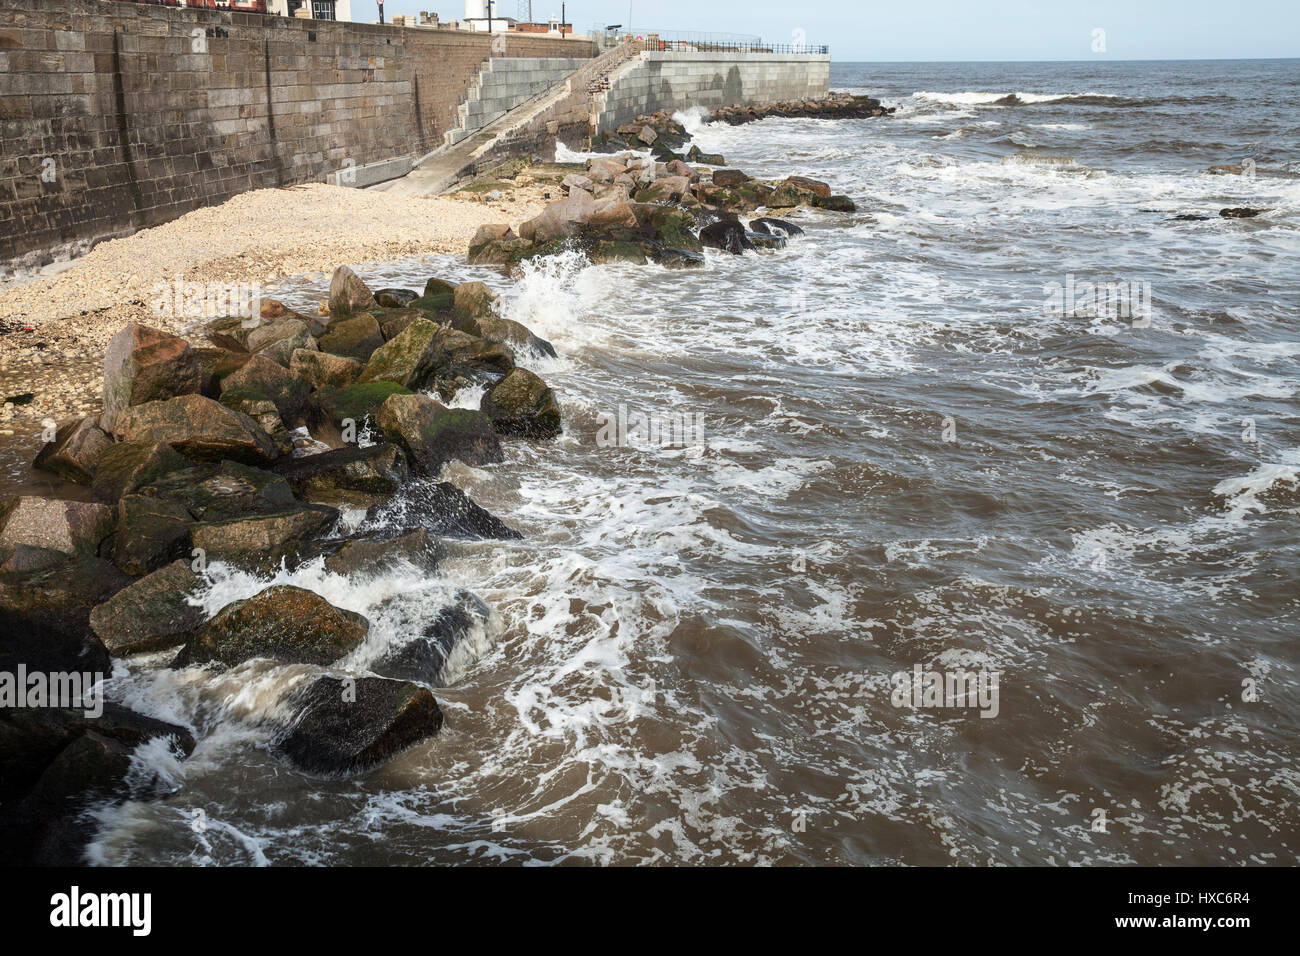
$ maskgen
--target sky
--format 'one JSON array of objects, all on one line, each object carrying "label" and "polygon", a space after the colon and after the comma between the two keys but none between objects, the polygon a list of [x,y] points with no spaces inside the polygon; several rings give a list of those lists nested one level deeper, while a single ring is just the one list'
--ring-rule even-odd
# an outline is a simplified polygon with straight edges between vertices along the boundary
[{"label": "sky", "polygon": [[[795,30],[802,30],[808,44],[829,44],[833,58],[840,61],[923,61],[1258,58],[1300,57],[1300,0],[893,0],[889,2],[738,0],[572,0],[565,16],[579,34],[588,32],[594,24],[619,23],[636,31],[720,32],[757,35],[769,43],[790,42]],[[386,15],[431,10],[445,20],[463,18],[464,0],[385,0]],[[378,19],[375,0],[351,0],[353,20],[368,22]],[[561,14],[560,0],[532,0],[534,20]],[[499,14],[516,17],[518,0],[497,0]]]}]

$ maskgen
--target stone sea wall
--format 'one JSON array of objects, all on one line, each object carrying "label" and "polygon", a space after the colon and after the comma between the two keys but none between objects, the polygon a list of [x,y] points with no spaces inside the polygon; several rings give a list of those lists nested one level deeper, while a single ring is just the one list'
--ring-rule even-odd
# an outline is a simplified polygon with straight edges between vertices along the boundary
[{"label": "stone sea wall", "polygon": [[830,54],[798,54],[719,52],[670,52],[648,51],[610,76],[610,89],[598,95],[595,110],[597,132],[614,129],[638,116],[663,111],[683,110],[696,105],[710,110],[733,105],[750,106],[792,100],[821,99],[829,94]]},{"label": "stone sea wall", "polygon": [[[465,32],[290,19],[235,12],[84,0],[6,0],[0,7],[0,221],[0,274],[13,267],[40,265],[62,254],[83,251],[96,240],[158,224],[247,190],[319,180],[359,166],[433,151],[457,123],[457,109],[492,50],[490,37]],[[591,57],[589,41],[512,35],[497,53],[508,57]]]}]

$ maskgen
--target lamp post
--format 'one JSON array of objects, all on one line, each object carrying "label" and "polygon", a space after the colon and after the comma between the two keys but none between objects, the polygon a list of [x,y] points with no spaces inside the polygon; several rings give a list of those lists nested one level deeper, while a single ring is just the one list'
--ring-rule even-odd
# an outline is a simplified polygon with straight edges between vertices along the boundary
[{"label": "lamp post", "polygon": [[376,0],[378,6],[379,16],[379,22],[381,25],[385,23],[384,14],[384,0]]}]

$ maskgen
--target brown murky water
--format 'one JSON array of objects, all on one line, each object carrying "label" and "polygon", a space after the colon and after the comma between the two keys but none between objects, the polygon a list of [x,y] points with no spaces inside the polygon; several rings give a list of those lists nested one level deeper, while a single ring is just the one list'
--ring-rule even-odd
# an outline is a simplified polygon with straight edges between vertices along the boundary
[{"label": "brown murky water", "polygon": [[[1234,161],[1300,99],[1294,74],[1265,65],[1016,66],[838,67],[836,87],[861,87],[903,107],[890,123],[773,122],[701,132],[700,144],[754,174],[798,172],[827,179],[860,201],[858,216],[803,215],[807,236],[779,254],[711,259],[698,274],[553,261],[517,282],[444,259],[361,270],[372,285],[420,286],[427,275],[487,279],[507,297],[507,312],[555,343],[561,357],[532,364],[561,397],[566,435],[551,444],[510,443],[504,465],[453,475],[478,501],[525,532],[523,542],[459,543],[438,577],[339,578],[313,566],[284,577],[373,618],[372,640],[401,640],[380,605],[392,595],[430,616],[460,586],[492,606],[495,619],[438,694],[447,718],[444,734],[363,778],[325,780],[294,772],[266,748],[281,693],[302,671],[255,664],[224,674],[166,670],[161,659],[130,660],[114,683],[133,706],[196,728],[200,747],[184,765],[151,755],[182,787],[174,798],[106,813],[94,860],[138,864],[514,863],[1295,864],[1297,825],[1297,526],[1300,189],[1291,181],[1205,176],[1209,164]],[[1152,283],[1150,323],[1044,314],[1044,286],[1071,276]],[[702,414],[703,439],[680,448],[603,446],[597,436],[622,405],[629,415]],[[907,707],[913,667],[997,678],[996,695],[981,707]],[[210,611],[267,583],[217,567],[203,599]],[[1172,214],[1234,204],[1275,208],[1258,221],[1173,222]],[[1068,150],[1080,169],[1001,161],[1021,149]],[[304,278],[279,294],[304,305],[320,296],[320,280]],[[1296,169],[1294,143],[1269,160]],[[341,667],[365,670],[365,651]],[[1022,105],[992,105],[1013,90]]]}]

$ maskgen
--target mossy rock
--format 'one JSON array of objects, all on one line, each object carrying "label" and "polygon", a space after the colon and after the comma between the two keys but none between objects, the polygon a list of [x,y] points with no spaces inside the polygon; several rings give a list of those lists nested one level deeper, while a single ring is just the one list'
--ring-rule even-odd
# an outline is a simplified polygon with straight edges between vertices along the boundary
[{"label": "mossy rock", "polygon": [[640,244],[632,242],[599,240],[595,243],[590,252],[590,258],[594,264],[605,264],[619,262],[631,262],[637,264],[646,264],[646,256]]},{"label": "mossy rock", "polygon": [[399,383],[381,380],[372,382],[358,383],[340,388],[323,388],[312,394],[310,404],[314,422],[340,427],[345,420],[351,420],[359,426],[368,416],[373,419],[379,407],[392,395],[412,394],[410,390]]},{"label": "mossy rock", "polygon": [[454,296],[455,284],[434,277],[427,279],[423,293],[424,297],[447,295]]},{"label": "mossy rock", "polygon": [[840,195],[834,195],[829,197],[816,196],[811,200],[814,207],[831,211],[847,213],[855,212],[857,208],[855,204],[850,198]]}]

